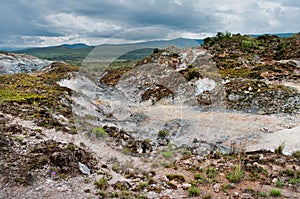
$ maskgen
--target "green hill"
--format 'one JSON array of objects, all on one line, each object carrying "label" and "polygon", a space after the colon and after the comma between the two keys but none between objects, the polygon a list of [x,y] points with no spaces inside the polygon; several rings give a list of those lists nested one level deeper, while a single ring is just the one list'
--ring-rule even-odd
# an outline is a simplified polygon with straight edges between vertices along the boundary
[{"label": "green hill", "polygon": [[15,51],[18,53],[28,54],[33,55],[39,58],[44,59],[67,62],[71,64],[78,65],[80,65],[82,61],[90,52],[94,47],[85,45],[80,47],[75,47],[75,45],[68,45],[70,46],[65,45],[61,45],[61,46],[50,47],[34,48],[27,49]]}]

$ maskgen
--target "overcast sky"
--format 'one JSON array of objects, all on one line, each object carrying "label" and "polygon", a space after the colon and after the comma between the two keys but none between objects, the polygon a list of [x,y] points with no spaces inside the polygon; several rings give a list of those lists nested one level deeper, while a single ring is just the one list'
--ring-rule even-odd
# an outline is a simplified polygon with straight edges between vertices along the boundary
[{"label": "overcast sky", "polygon": [[213,35],[220,30],[222,32],[227,31],[235,33],[273,33],[296,32],[300,32],[300,0],[0,0],[1,5],[0,10],[0,47],[9,47],[22,46],[20,47],[58,45],[64,43],[85,43],[93,45],[104,43],[131,41],[140,40],[169,39],[177,37],[202,38],[208,35]]}]

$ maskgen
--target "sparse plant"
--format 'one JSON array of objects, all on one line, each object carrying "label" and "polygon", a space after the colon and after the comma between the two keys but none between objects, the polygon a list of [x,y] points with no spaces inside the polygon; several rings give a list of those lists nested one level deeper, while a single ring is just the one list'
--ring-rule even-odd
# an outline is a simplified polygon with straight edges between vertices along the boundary
[{"label": "sparse plant", "polygon": [[117,192],[110,192],[110,197],[113,198],[118,197],[119,196]]},{"label": "sparse plant", "polygon": [[188,188],[187,193],[188,191],[188,195],[192,197],[199,196],[201,192],[201,191],[198,187],[194,186],[190,186],[192,187]]},{"label": "sparse plant", "polygon": [[285,147],[283,143],[281,145],[276,148],[275,148],[274,152],[277,154],[283,154],[284,147]]},{"label": "sparse plant", "polygon": [[203,169],[201,173],[195,173],[194,175],[194,179],[198,181],[199,183],[204,184],[208,183],[210,184],[214,182],[218,182],[218,179],[216,179],[217,174],[217,170],[213,167],[208,167],[210,168]]},{"label": "sparse plant", "polygon": [[242,178],[244,174],[244,172],[242,168],[241,162],[239,162],[234,168],[232,172],[227,175],[226,177],[230,182],[235,183],[240,182],[240,181]]},{"label": "sparse plant", "polygon": [[105,198],[107,195],[107,194],[104,190],[100,190],[98,193],[99,196],[101,196],[101,198]]},{"label": "sparse plant", "polygon": [[217,170],[213,167],[209,167],[206,171],[207,177],[211,179],[215,178],[217,174]]},{"label": "sparse plant", "polygon": [[125,199],[127,199],[131,197],[132,195],[131,196],[130,192],[126,191],[122,191],[120,195],[120,198]]},{"label": "sparse plant", "polygon": [[300,161],[300,151],[297,151],[292,154],[292,155],[297,158],[298,161]]},{"label": "sparse plant", "polygon": [[157,134],[159,138],[165,139],[163,138],[165,138],[169,135],[169,131],[167,130],[160,130]]},{"label": "sparse plant", "polygon": [[228,183],[224,185],[223,188],[224,189],[231,189],[235,187],[230,183]]},{"label": "sparse plant", "polygon": [[281,182],[283,181],[279,178],[278,178],[276,183],[276,187],[283,187],[284,186],[284,182]]},{"label": "sparse plant", "polygon": [[149,198],[145,195],[139,193],[135,195],[135,198],[140,199],[145,199]]},{"label": "sparse plant", "polygon": [[300,178],[291,178],[289,181],[289,183],[293,185],[297,183],[300,183]]},{"label": "sparse plant", "polygon": [[203,199],[209,199],[213,198],[213,197],[211,192],[206,193],[203,197]]},{"label": "sparse plant", "polygon": [[106,178],[100,178],[99,180],[95,182],[95,184],[97,187],[98,188],[102,190],[105,190],[108,186],[108,179]]},{"label": "sparse plant", "polygon": [[164,151],[163,153],[162,151],[162,155],[163,157],[168,159],[172,157],[172,152],[168,151]]},{"label": "sparse plant", "polygon": [[166,175],[167,179],[171,180],[175,180],[180,182],[184,182],[185,180],[184,176],[180,174],[168,174]]},{"label": "sparse plant", "polygon": [[139,182],[137,186],[137,190],[140,191],[144,189],[148,186],[148,182],[144,181],[140,181],[142,182]]},{"label": "sparse plant", "polygon": [[277,189],[271,189],[270,192],[270,196],[275,197],[281,197],[282,193],[281,190]]},{"label": "sparse plant", "polygon": [[267,193],[266,192],[258,191],[258,196],[263,197],[267,197]]},{"label": "sparse plant", "polygon": [[97,127],[92,129],[92,133],[96,135],[96,138],[102,138],[107,136],[107,132],[105,131],[103,127]]}]

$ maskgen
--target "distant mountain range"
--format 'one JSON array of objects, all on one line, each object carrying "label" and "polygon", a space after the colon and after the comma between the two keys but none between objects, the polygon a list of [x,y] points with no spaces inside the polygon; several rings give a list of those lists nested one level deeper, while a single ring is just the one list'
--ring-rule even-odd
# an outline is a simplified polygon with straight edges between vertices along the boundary
[{"label": "distant mountain range", "polygon": [[[203,43],[203,40],[197,40],[182,38],[171,40],[163,40],[142,42],[138,43],[120,44],[105,44],[97,46],[97,50],[102,53],[101,56],[111,56],[118,55],[120,49],[127,49],[126,54],[128,49],[134,51],[135,55],[124,56],[121,58],[129,58],[129,60],[138,60],[151,54],[153,48],[165,48],[171,45],[174,45],[180,48],[197,46]],[[80,64],[96,46],[90,46],[83,43],[76,44],[65,44],[58,46],[31,48],[21,50],[13,51],[17,53],[28,54],[33,55],[42,59],[62,61],[68,62],[68,63],[80,65]],[[140,49],[140,52],[135,50]],[[122,53],[119,55],[123,55]]]},{"label": "distant mountain range", "polygon": [[[79,65],[89,54],[96,46],[90,46],[83,43],[79,43],[75,44],[63,44],[59,46],[42,47],[22,49],[21,50],[9,49],[5,49],[3,50],[19,53],[32,55],[42,59],[55,60],[59,61],[63,61]],[[100,50],[102,54],[117,54],[120,52],[115,52],[116,47],[122,48],[133,49],[139,55],[131,56],[126,56],[132,59],[140,59],[150,54],[154,48],[165,48],[171,45],[174,45],[180,48],[188,47],[192,47],[205,43],[202,39],[195,39],[177,38],[179,39],[168,40],[146,41],[146,42],[123,44],[105,44],[97,46]],[[281,33],[279,34],[269,34],[272,35],[276,35],[282,38],[290,37],[295,33]],[[257,37],[263,34],[252,34],[249,36]],[[136,49],[141,49],[144,48],[141,52],[136,51]],[[144,50],[147,48],[149,50]]]}]

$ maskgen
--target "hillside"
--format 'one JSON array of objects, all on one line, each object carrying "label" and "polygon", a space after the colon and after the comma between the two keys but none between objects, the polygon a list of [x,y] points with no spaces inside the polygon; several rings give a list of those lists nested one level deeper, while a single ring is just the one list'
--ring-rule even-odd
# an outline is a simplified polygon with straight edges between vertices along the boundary
[{"label": "hillside", "polygon": [[[117,66],[112,68],[98,68],[97,75],[81,67],[75,67],[66,63],[54,62],[37,69],[19,72],[20,65],[15,64],[14,74],[0,74],[0,175],[0,198],[211,198],[300,198],[300,144],[299,140],[300,116],[299,70],[300,66],[300,33],[288,38],[266,35],[256,37],[220,33],[214,37],[205,39],[203,46],[182,49],[172,46],[161,49],[143,49],[142,53],[150,53],[130,67]],[[76,49],[89,48],[84,45],[59,47]],[[136,48],[126,46],[126,50]],[[110,53],[115,49],[111,46]]]},{"label": "hillside", "polygon": [[84,45],[64,45],[52,47],[34,48],[27,49],[21,50],[16,51],[16,53],[30,54],[31,55],[38,57],[42,59],[46,59],[56,61],[64,61],[72,64],[79,65],[80,65],[82,61],[94,47],[83,44]]}]

